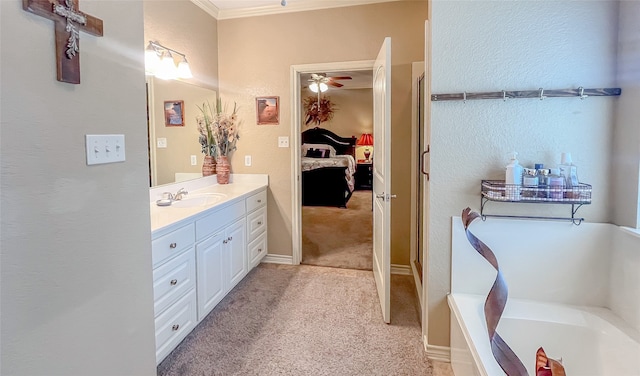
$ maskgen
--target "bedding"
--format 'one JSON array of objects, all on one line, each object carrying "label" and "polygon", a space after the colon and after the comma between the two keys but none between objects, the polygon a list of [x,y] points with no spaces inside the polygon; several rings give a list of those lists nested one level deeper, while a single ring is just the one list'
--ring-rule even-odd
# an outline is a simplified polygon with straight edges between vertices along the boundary
[{"label": "bedding", "polygon": [[328,130],[316,127],[302,132],[301,136],[302,204],[308,206],[327,206],[346,207],[354,188],[356,164],[354,159],[356,137],[341,137]]},{"label": "bedding", "polygon": [[324,158],[302,157],[302,170],[303,172],[321,168],[332,167],[345,167],[345,176],[350,192],[353,192],[355,185],[354,175],[356,170],[356,163],[354,157],[350,155],[337,155],[334,157]]}]

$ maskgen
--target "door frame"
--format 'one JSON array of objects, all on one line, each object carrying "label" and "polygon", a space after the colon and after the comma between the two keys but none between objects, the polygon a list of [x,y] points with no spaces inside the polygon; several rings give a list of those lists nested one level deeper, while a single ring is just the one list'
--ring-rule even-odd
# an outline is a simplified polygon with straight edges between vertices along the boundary
[{"label": "door frame", "polygon": [[293,216],[292,221],[292,265],[299,265],[302,259],[302,205],[300,152],[301,148],[301,128],[302,114],[300,74],[322,72],[329,73],[348,70],[352,71],[365,70],[373,70],[375,60],[362,60],[360,61],[351,61],[292,65],[290,69],[291,124],[290,128],[291,140],[291,152],[292,212]]}]

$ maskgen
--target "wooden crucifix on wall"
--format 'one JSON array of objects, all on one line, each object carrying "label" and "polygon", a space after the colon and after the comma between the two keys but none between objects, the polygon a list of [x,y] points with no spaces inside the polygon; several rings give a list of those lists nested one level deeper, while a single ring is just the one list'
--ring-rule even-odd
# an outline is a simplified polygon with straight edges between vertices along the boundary
[{"label": "wooden crucifix on wall", "polygon": [[59,0],[64,1],[64,5],[54,0],[23,0],[23,9],[43,17],[53,20],[55,25],[57,80],[60,81],[75,84],[80,84],[79,43],[80,30],[96,36],[103,36],[103,21],[92,16],[83,13],[78,10],[77,0]]}]

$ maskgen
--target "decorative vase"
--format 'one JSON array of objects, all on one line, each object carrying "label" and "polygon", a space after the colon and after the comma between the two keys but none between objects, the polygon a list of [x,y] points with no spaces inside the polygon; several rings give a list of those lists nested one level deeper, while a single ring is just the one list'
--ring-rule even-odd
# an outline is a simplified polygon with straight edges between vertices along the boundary
[{"label": "decorative vase", "polygon": [[229,184],[230,169],[230,165],[227,156],[219,156],[218,159],[216,168],[217,180],[218,184]]},{"label": "decorative vase", "polygon": [[205,155],[204,158],[202,169],[202,175],[205,176],[209,176],[215,174],[216,174],[216,161],[214,157],[213,156]]}]

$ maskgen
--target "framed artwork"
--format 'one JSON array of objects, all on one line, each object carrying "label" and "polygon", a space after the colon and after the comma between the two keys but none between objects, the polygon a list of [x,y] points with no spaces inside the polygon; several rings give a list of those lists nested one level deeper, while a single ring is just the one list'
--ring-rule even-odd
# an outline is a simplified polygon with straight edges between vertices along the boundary
[{"label": "framed artwork", "polygon": [[279,125],[279,96],[270,96],[268,97],[257,97],[256,102],[257,124],[260,125]]},{"label": "framed artwork", "polygon": [[164,108],[165,126],[184,126],[184,101],[180,100],[176,100],[172,101],[164,101]]}]

